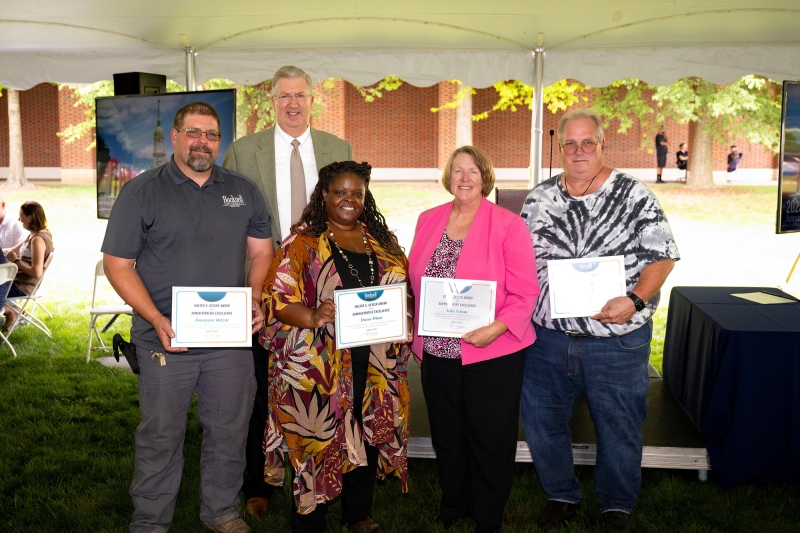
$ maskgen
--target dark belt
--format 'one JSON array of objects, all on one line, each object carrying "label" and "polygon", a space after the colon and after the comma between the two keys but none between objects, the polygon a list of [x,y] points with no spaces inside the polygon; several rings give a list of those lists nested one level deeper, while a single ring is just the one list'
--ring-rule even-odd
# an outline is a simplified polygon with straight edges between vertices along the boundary
[{"label": "dark belt", "polygon": [[576,338],[581,337],[596,338],[596,336],[579,332],[574,331],[570,331],[564,330],[563,333],[568,336],[571,337]]}]

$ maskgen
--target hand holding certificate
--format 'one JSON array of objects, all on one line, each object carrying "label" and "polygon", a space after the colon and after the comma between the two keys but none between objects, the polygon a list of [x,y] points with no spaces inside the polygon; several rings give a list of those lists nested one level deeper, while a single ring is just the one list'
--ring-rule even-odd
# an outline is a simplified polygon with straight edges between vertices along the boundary
[{"label": "hand holding certificate", "polygon": [[497,281],[492,281],[421,277],[420,316],[418,334],[422,336],[454,337],[461,338],[467,333],[488,325],[494,322]]},{"label": "hand holding certificate", "polygon": [[406,301],[406,283],[399,283],[372,287],[340,290],[334,292],[336,311],[335,325],[337,349],[348,348],[388,342],[407,342],[408,332]]},{"label": "hand holding certificate", "polygon": [[555,260],[547,260],[550,304],[552,319],[579,317],[590,317],[599,313],[609,300],[626,294],[626,286],[624,260],[624,256],[601,257]]},{"label": "hand holding certificate", "polygon": [[172,327],[176,335],[171,340],[171,347],[252,347],[251,325],[252,319],[251,287],[172,287]]}]

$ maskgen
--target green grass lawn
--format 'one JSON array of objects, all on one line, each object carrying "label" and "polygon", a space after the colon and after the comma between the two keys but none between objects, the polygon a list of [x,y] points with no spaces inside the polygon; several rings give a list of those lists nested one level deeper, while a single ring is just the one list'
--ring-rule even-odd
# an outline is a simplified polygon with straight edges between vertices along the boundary
[{"label": "green grass lawn", "polygon": [[[34,198],[45,206],[54,238],[57,254],[43,287],[47,305],[56,317],[46,320],[53,332],[52,340],[30,326],[21,328],[10,337],[20,357],[14,359],[6,346],[0,347],[0,532],[125,532],[133,508],[126,492],[132,476],[135,429],[139,419],[135,376],[85,360],[93,268],[98,259],[105,223],[96,219],[91,187],[42,186],[31,190],[3,193],[12,217],[21,201]],[[800,532],[800,486],[772,483],[723,491],[713,477],[701,484],[693,471],[646,469],[636,513],[639,532]],[[676,232],[676,238],[691,272],[676,272],[676,277],[701,277],[701,269],[717,268],[713,262],[700,262],[709,246],[703,241],[690,245],[690,239],[730,240],[731,257],[736,257],[737,238],[747,231],[768,238],[775,204],[775,187],[739,187],[691,194],[679,186],[667,186],[657,191]],[[434,524],[439,496],[434,461],[410,460],[411,494],[401,497],[396,479],[377,486],[375,515],[389,533],[443,531]],[[430,183],[397,185],[373,184],[376,200],[393,228],[412,236],[417,212],[450,199],[441,186]],[[185,469],[172,532],[199,532],[199,450],[202,434],[193,412],[186,430]],[[504,523],[505,532],[531,532],[545,500],[531,464],[519,464]],[[593,491],[593,467],[576,467],[586,496],[576,520],[562,532],[598,532],[603,530]],[[256,533],[288,532],[289,492],[286,488],[274,497],[272,513],[260,521],[249,522]],[[662,307],[656,315],[652,362],[660,368],[667,308]],[[784,255],[793,259],[800,248],[797,238],[779,236]],[[329,532],[339,531],[337,502],[329,514]],[[465,520],[449,530],[458,533],[472,531],[474,524]],[[129,320],[121,319],[106,336],[129,328]],[[756,272],[743,280],[762,284]],[[721,271],[716,277],[726,284],[732,279]],[[773,256],[765,261],[782,263],[784,256]],[[722,262],[731,261],[722,251],[704,255],[722,255]]]}]

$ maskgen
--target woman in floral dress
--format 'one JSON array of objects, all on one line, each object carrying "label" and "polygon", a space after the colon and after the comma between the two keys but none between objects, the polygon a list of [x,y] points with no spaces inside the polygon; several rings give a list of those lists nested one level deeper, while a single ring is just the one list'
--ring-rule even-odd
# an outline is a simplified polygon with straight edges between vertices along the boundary
[{"label": "woman in floral dress", "polygon": [[[280,487],[284,480],[282,443],[288,446],[288,462],[293,470],[293,532],[324,532],[328,501],[342,494],[342,519],[351,531],[380,533],[380,527],[372,518],[372,496],[375,478],[392,474],[400,478],[402,492],[408,491],[407,447],[410,400],[406,369],[410,353],[411,333],[405,343],[385,343],[349,349],[336,349],[333,290],[406,282],[408,261],[368,190],[371,165],[349,161],[330,164],[319,171],[319,179],[308,206],[279,251],[265,283],[263,297],[269,322],[261,340],[273,354],[270,363],[270,410],[265,437],[266,459],[265,480]],[[409,316],[409,333],[414,320]],[[414,309],[410,299],[408,309]]]}]

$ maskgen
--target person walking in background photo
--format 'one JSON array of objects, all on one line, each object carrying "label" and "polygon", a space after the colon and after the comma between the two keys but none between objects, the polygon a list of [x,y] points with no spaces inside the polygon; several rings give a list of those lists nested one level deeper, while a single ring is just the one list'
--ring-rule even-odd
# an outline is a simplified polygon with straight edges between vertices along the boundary
[{"label": "person walking in background photo", "polygon": [[663,126],[659,131],[655,138],[655,143],[657,159],[657,176],[656,183],[663,183],[662,177],[663,169],[666,165],[666,160],[669,150],[668,145],[668,141]]},{"label": "person walking in background photo", "polygon": [[728,174],[727,181],[729,183],[733,183],[734,181],[732,173],[736,172],[738,165],[743,157],[743,153],[737,151],[737,145],[730,145],[730,151],[727,156],[727,170]]}]

